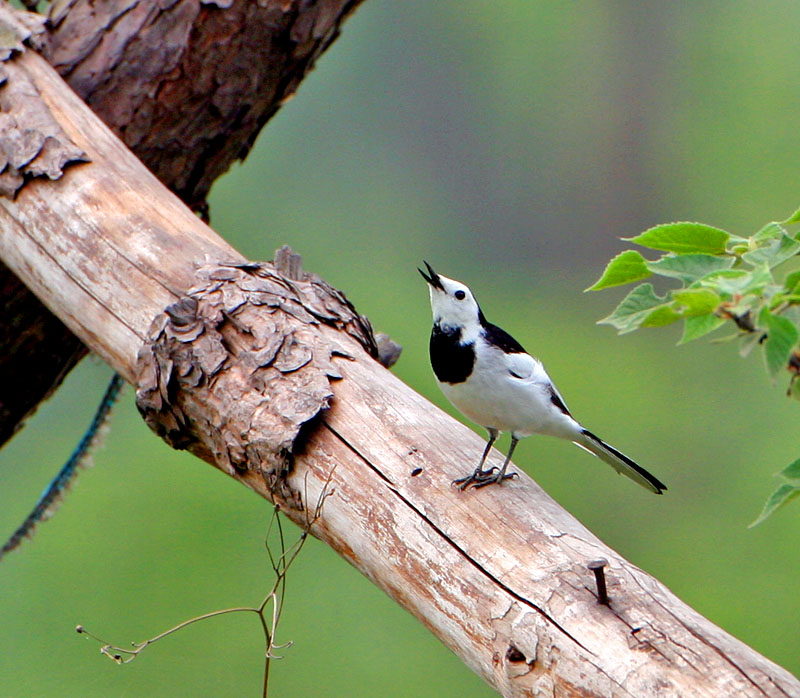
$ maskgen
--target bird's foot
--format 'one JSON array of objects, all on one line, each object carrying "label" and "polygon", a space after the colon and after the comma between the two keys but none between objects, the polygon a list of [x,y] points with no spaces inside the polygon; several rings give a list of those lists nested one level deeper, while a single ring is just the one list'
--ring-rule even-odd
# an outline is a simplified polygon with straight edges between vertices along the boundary
[{"label": "bird's foot", "polygon": [[473,484],[473,487],[480,488],[492,484],[496,483],[500,483],[505,480],[517,478],[519,473],[513,472],[510,473],[506,473],[494,475],[477,483]]},{"label": "bird's foot", "polygon": [[517,477],[517,473],[495,473],[497,467],[493,467],[486,470],[477,470],[468,476],[454,480],[453,484],[463,491],[471,487],[478,488],[505,480]]},{"label": "bird's foot", "polygon": [[491,477],[492,475],[497,469],[496,467],[492,467],[485,471],[480,469],[476,470],[468,476],[454,480],[452,484],[463,491],[478,482],[481,482]]}]

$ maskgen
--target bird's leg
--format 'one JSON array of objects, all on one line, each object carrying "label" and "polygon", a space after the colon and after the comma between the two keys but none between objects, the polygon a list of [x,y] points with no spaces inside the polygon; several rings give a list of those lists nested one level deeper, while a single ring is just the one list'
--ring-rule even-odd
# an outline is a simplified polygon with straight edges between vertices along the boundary
[{"label": "bird's leg", "polygon": [[512,434],[510,447],[505,460],[501,468],[497,474],[493,475],[491,473],[494,469],[487,472],[485,477],[479,479],[471,484],[477,488],[491,484],[501,482],[506,479],[510,479],[519,476],[514,472],[506,474],[506,470],[519,439]]},{"label": "bird's leg", "polygon": [[489,433],[489,438],[479,464],[473,473],[465,477],[454,480],[453,484],[458,486],[463,490],[476,483],[481,482],[492,474],[496,469],[494,466],[485,471],[482,469],[484,464],[493,445],[498,437],[499,433],[496,429],[486,429]]}]

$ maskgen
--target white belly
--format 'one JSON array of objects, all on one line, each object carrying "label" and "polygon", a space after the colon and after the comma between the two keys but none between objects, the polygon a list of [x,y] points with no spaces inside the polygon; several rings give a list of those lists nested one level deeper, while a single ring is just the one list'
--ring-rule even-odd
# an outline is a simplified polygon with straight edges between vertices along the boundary
[{"label": "white belly", "polygon": [[457,409],[475,423],[489,429],[514,432],[518,437],[539,433],[571,439],[580,428],[574,420],[559,410],[552,402],[546,383],[523,380],[513,377],[503,368],[499,367],[495,370],[487,370],[486,366],[477,364],[473,373],[465,382],[455,384],[439,383],[444,394]]}]

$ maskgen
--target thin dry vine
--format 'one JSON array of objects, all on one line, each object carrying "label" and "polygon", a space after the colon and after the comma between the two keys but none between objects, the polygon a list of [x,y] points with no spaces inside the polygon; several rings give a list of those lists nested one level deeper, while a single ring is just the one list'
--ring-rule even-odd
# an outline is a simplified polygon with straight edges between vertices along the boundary
[{"label": "thin dry vine", "polygon": [[[275,638],[285,599],[287,573],[306,541],[311,528],[319,518],[325,501],[335,491],[329,487],[335,468],[329,474],[312,512],[306,509],[306,520],[298,539],[287,549],[279,505],[274,505],[265,536],[265,546],[275,578],[273,586],[258,606],[250,607],[239,607],[217,610],[188,619],[144,641],[131,643],[132,649],[105,642],[81,625],[76,626],[76,632],[101,643],[100,652],[120,665],[132,662],[148,647],[168,636],[192,624],[218,616],[233,613],[255,613],[259,618],[266,644],[262,697],[267,698],[271,659],[283,659],[282,655],[276,654],[276,650],[286,649],[292,645],[292,641],[276,645]],[[275,555],[269,540],[274,526],[277,530],[277,544],[281,554]]]}]

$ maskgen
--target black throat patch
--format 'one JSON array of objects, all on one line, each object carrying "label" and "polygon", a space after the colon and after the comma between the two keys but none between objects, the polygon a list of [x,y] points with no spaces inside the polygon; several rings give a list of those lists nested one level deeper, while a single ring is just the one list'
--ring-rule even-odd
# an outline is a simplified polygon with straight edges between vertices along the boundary
[{"label": "black throat patch", "polygon": [[434,324],[430,340],[430,357],[433,370],[438,380],[442,382],[453,384],[464,382],[471,375],[475,360],[474,343],[461,344],[461,328],[450,328],[444,329],[438,324]]}]

